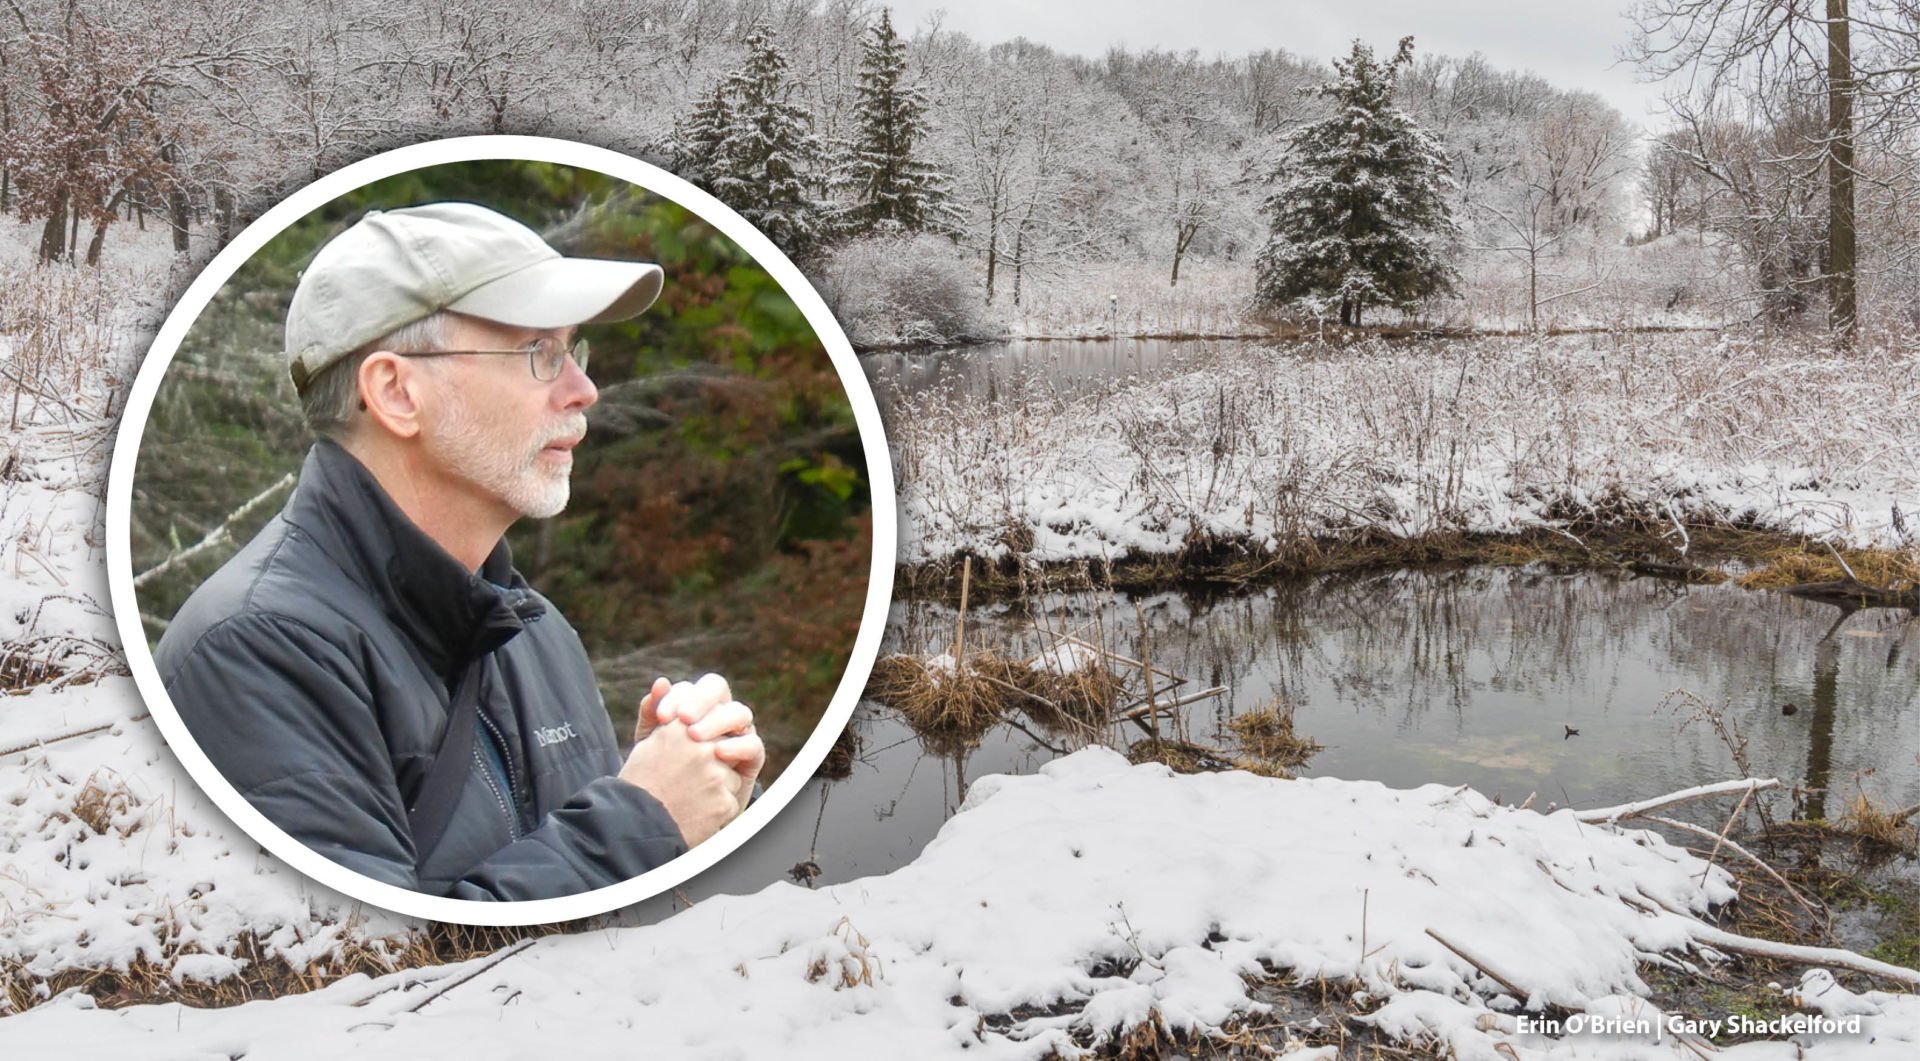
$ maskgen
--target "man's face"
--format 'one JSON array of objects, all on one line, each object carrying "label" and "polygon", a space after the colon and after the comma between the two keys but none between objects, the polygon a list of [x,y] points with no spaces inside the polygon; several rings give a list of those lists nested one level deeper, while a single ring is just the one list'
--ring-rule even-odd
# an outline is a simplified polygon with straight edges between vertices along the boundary
[{"label": "man's face", "polygon": [[[423,440],[428,453],[454,478],[519,515],[542,519],[558,514],[568,502],[572,452],[586,431],[585,409],[597,399],[596,387],[569,357],[558,379],[543,382],[533,378],[526,355],[490,354],[436,358],[428,361],[437,377],[436,398],[426,407]],[[447,349],[517,350],[547,334],[570,342],[571,328],[540,332],[453,314],[448,322]]]}]

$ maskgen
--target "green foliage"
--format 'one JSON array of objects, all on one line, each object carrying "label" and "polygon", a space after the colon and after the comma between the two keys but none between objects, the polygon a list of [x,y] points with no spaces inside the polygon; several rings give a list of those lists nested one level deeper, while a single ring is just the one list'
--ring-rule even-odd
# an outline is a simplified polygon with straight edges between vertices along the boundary
[{"label": "green foliage", "polygon": [[[596,172],[516,159],[441,166],[387,178],[331,202],[283,231],[234,275],[194,326],[163,383],[142,442],[133,519],[133,567],[142,571],[204,536],[240,504],[298,466],[308,444],[281,353],[281,322],[299,271],[325,241],[368,211],[454,198],[480,202],[525,221],[570,255],[657,260],[667,274],[661,301],[636,320],[587,328],[600,397],[576,460],[573,501],[556,519],[518,524],[509,535],[519,567],[574,622],[595,661],[638,655],[676,679],[713,669],[729,676],[740,699],[754,705],[778,763],[803,742],[835,689],[864,605],[871,536],[865,457],[845,390],[807,320],[772,278],[732,241],[686,208]],[[142,589],[142,610],[162,621],[234,549],[230,547]],[[630,721],[638,686],[602,679],[615,718]],[[242,544],[281,506],[278,496],[233,531]]]},{"label": "green foliage", "polygon": [[1411,60],[1411,37],[1403,39],[1393,60],[1382,65],[1359,40],[1346,60],[1335,60],[1337,80],[1322,85],[1318,93],[1334,102],[1332,114],[1289,134],[1287,155],[1270,179],[1280,184],[1263,206],[1270,219],[1270,240],[1256,260],[1256,301],[1272,310],[1298,305],[1319,316],[1337,311],[1341,324],[1359,324],[1365,309],[1376,304],[1406,309],[1427,296],[1450,288],[1454,275],[1432,241],[1456,230],[1445,195],[1450,182],[1447,160],[1437,141],[1392,104],[1395,71]]}]

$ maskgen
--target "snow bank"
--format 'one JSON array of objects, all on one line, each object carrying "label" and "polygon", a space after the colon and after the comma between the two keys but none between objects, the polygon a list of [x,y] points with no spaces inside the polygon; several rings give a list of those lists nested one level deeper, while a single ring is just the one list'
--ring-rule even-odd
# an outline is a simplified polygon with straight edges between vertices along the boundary
[{"label": "snow bank", "polygon": [[1911,547],[1920,533],[1920,439],[1884,427],[1890,411],[1920,403],[1920,354],[1909,347],[1872,349],[1844,357],[1692,335],[1593,335],[1542,340],[1484,339],[1407,344],[1221,343],[1166,374],[1068,398],[1034,386],[1005,399],[954,398],[932,391],[900,396],[890,404],[888,426],[899,492],[903,562],[931,562],[963,552],[1057,561],[1179,551],[1193,535],[1269,549],[1306,537],[1375,531],[1406,537],[1438,532],[1507,532],[1623,517],[1739,523],[1863,545]]},{"label": "snow bank", "polygon": [[8,258],[16,245],[0,237],[0,366],[29,384],[24,390],[0,380],[5,412],[20,429],[0,443],[0,570],[7,578],[0,608],[0,674],[14,675],[24,658],[33,669],[0,702],[0,1012],[45,998],[50,978],[89,969],[126,970],[143,961],[177,981],[218,982],[254,959],[283,959],[300,971],[334,959],[348,942],[377,957],[398,948],[409,926],[316,886],[266,855],[218,812],[167,749],[124,667],[105,587],[103,497],[117,414],[174,256],[164,227],[143,234],[116,227],[104,268],[41,267]]},{"label": "snow bank", "polygon": [[30,745],[0,759],[0,966],[45,988],[45,981],[64,971],[90,968],[124,970],[143,960],[180,979],[217,981],[257,955],[284,958],[297,970],[332,959],[346,940],[366,941],[378,951],[383,937],[404,935],[406,924],[313,884],[266,854],[220,814],[179,766],[150,720],[129,721],[142,702],[130,679],[117,677],[59,692],[39,690],[0,701],[0,749]]},{"label": "snow bank", "polygon": [[[1384,1003],[1370,1018],[1400,1039],[1436,1042],[1466,1058],[1566,1056],[1573,1043],[1519,1030],[1520,1002],[1600,1013],[1640,1004],[1636,963],[1652,953],[1683,957],[1697,921],[1659,908],[1698,913],[1734,895],[1727,876],[1649,833],[1581,824],[1570,811],[1545,814],[1496,806],[1472,791],[1431,785],[1408,791],[1335,779],[1271,780],[1240,773],[1182,776],[1094,748],[1051,763],[1037,775],[985,777],[917,861],[892,873],[813,891],[779,883],[748,897],[714,897],[658,925],[543,939],[464,966],[347,979],[308,995],[208,1012],[153,1005],[108,1013],[73,995],[0,1023],[10,1048],[25,1055],[102,1051],[159,1032],[177,1053],[268,1058],[331,1056],[416,1059],[457,1047],[492,1057],[543,1054],[562,1036],[569,1050],[639,1049],[664,1056],[742,1057],[953,1056],[1023,1058],[1076,1055],[1146,1021],[1202,1032],[1260,1010],[1240,978],[1283,966],[1299,977],[1355,978]],[[1858,1012],[1882,1057],[1920,1044],[1920,998],[1851,993],[1827,983],[1825,1012]],[[1582,1040],[1582,1056],[1647,1056],[1646,1044],[1600,1036]],[[1864,1037],[1810,1037],[1813,1058],[1868,1052]],[[1529,995],[1520,1001],[1438,939],[1444,937]],[[1786,1043],[1729,1049],[1727,1056],[1786,1056]]]}]

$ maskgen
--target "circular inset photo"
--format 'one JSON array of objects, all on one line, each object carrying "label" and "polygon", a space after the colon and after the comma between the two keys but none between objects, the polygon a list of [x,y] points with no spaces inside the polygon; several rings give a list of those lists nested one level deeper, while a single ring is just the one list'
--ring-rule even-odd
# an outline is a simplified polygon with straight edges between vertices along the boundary
[{"label": "circular inset photo", "polygon": [[535,137],[468,137],[393,151],[329,175],[273,208],[212,261],[165,322],[132,390],[108,485],[109,576],[116,613],[136,680],[173,750],[225,813],[276,856],[339,892],[405,914],[471,924],[527,924],[600,914],[672,887],[736,849],[799,791],[844,727],[876,657],[892,576],[896,518],[890,466],[875,403],[846,338],[802,275],[766,238],[717,200],[654,167],[598,148]]}]

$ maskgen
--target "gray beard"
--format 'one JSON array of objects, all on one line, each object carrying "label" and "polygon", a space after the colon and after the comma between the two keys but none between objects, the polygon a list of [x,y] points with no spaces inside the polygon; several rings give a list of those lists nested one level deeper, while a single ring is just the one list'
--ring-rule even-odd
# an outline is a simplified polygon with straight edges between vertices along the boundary
[{"label": "gray beard", "polygon": [[563,511],[570,497],[570,471],[553,472],[541,464],[541,450],[553,440],[577,434],[585,429],[585,415],[579,412],[550,425],[521,442],[506,437],[501,430],[489,427],[482,417],[475,414],[458,386],[445,388],[440,412],[434,415],[427,441],[429,451],[455,476],[492,495],[522,515],[531,518],[549,518]]}]

